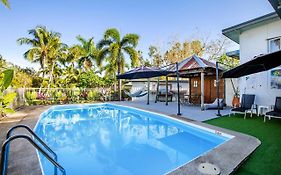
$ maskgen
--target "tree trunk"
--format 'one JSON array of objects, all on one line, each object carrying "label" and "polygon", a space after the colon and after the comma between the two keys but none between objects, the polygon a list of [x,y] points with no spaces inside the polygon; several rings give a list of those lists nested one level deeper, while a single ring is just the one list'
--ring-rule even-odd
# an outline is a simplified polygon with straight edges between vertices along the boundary
[{"label": "tree trunk", "polygon": [[[121,92],[122,94],[121,89],[121,79],[118,79],[118,89],[119,97],[119,101],[123,100],[122,99],[122,95]],[[121,64],[119,60],[118,65],[118,76],[120,74],[121,70]]]},{"label": "tree trunk", "polygon": [[50,77],[48,87],[48,91],[53,80],[53,74],[55,62],[53,62],[52,67],[50,74]]},{"label": "tree trunk", "polygon": [[114,92],[118,91],[117,90],[116,82],[114,82]]},{"label": "tree trunk", "polygon": [[43,84],[45,76],[45,73],[43,69],[43,79],[39,89],[39,93],[40,95]]}]

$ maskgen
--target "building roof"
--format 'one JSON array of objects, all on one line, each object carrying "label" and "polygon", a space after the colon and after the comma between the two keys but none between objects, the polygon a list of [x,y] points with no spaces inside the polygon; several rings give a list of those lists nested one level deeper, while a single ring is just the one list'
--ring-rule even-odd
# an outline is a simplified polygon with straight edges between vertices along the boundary
[{"label": "building roof", "polygon": [[180,62],[179,63],[179,71],[182,71],[194,69],[199,69],[212,68],[216,69],[216,65],[213,63],[207,60],[197,56],[198,55],[192,55],[192,56],[187,58]]},{"label": "building roof", "polygon": [[263,16],[255,18],[245,22],[233,26],[222,30],[222,34],[224,35],[235,42],[239,44],[239,35],[243,32],[250,29],[264,25],[265,25],[272,22],[280,20],[280,19],[277,13],[276,12],[272,12]]},{"label": "building roof", "polygon": [[281,18],[281,0],[268,0],[271,4],[273,8],[274,8],[280,18]]}]

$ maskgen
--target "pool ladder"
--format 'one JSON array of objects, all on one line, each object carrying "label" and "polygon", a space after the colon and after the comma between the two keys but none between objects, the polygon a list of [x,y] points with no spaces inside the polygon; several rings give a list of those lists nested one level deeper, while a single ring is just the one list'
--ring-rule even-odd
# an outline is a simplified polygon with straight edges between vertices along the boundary
[{"label": "pool ladder", "polygon": [[[65,170],[58,162],[56,153],[41,139],[40,139],[38,135],[33,132],[32,129],[25,125],[20,124],[13,127],[8,130],[6,137],[6,139],[2,146],[1,155],[1,160],[0,169],[1,175],[7,175],[8,159],[10,146],[10,142],[20,138],[25,139],[43,155],[54,165],[54,175],[58,175],[58,169],[59,169],[62,175],[66,175],[66,171]],[[30,135],[22,134],[11,136],[12,132],[18,128],[22,128],[29,132],[33,137],[28,136]],[[34,141],[37,140],[46,150],[43,149],[39,144]],[[52,154],[52,156],[49,155]],[[49,153],[46,152],[48,151]]]}]

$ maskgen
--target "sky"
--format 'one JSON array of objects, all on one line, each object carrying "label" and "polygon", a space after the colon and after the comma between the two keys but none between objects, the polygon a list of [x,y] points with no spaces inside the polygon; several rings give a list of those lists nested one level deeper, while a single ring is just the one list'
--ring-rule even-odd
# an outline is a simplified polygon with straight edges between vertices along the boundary
[{"label": "sky", "polygon": [[[140,41],[137,49],[142,50],[144,54],[144,58],[148,58],[147,52],[150,45],[156,45],[162,48],[167,47],[168,43],[174,40],[178,40],[183,41],[201,37],[208,37],[211,39],[217,39],[221,34],[222,29],[226,28],[265,14],[272,12],[273,8],[267,0],[44,0],[9,0],[12,9],[6,8],[0,3],[0,54],[7,60],[22,67],[31,67],[38,68],[38,65],[29,62],[23,58],[23,53],[30,48],[27,46],[19,46],[15,41],[21,37],[28,37],[27,30],[34,28],[38,25],[44,25],[49,29],[61,33],[63,42],[70,46],[77,43],[76,36],[80,35],[86,38],[94,37],[95,42],[101,39],[105,30],[113,27],[118,29],[122,35],[129,33],[135,33],[140,35]],[[229,50],[238,48],[238,45],[233,44]]]}]

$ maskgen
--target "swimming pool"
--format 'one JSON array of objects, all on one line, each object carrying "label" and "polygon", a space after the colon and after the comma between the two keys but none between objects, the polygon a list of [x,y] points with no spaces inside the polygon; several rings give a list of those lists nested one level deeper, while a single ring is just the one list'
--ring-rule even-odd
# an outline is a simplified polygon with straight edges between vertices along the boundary
[{"label": "swimming pool", "polygon": [[[175,119],[167,116],[133,108],[111,104],[95,104],[91,105],[72,105],[54,106],[42,114],[35,128],[35,132],[57,153],[59,159],[59,163],[66,169],[67,175],[112,174],[121,175],[142,174],[165,174],[185,164],[199,156],[209,151],[232,138],[232,136]],[[52,174],[54,169],[52,165],[43,156],[39,154],[40,163],[42,170],[45,175]]]}]

